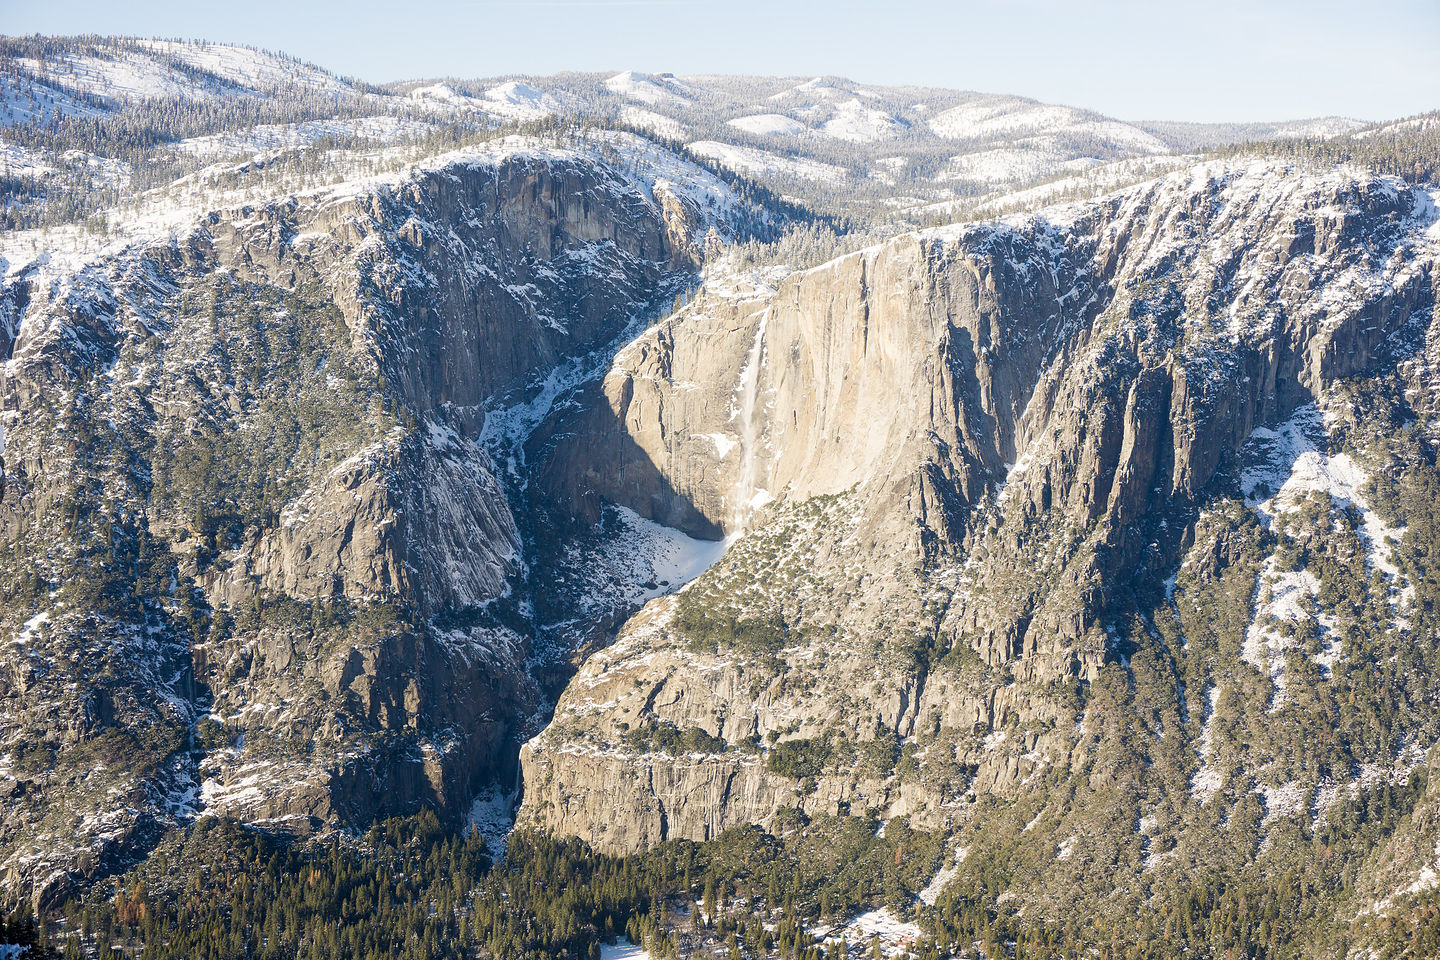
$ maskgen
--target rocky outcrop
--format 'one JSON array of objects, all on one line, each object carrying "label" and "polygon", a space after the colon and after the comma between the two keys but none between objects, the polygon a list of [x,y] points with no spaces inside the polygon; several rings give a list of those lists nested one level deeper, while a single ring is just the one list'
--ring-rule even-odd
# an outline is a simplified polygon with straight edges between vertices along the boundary
[{"label": "rocky outcrop", "polygon": [[[710,839],[729,827],[753,823],[769,828],[780,810],[793,807],[811,815],[879,810],[886,818],[903,817],[918,828],[952,828],[964,819],[966,794],[1001,790],[1040,769],[1044,757],[1069,745],[1062,735],[1022,736],[1024,758],[994,748],[984,735],[1021,715],[1038,715],[1018,689],[988,689],[978,676],[942,668],[924,677],[896,669],[887,650],[880,658],[851,659],[839,646],[800,643],[784,655],[790,668],[780,670],[733,650],[708,651],[689,645],[676,628],[676,597],[653,601],[628,623],[613,646],[590,657],[568,687],[551,728],[521,749],[526,794],[522,816],[553,831],[579,836],[605,851],[634,850],[673,838]],[[899,742],[923,741],[950,752],[944,776],[923,776],[899,759]],[[656,731],[702,731],[708,739],[702,747],[679,748]],[[777,743],[799,746],[807,768],[799,772],[775,761]]]},{"label": "rocky outcrop", "polygon": [[488,455],[474,443],[446,427],[434,426],[426,436],[396,434],[340,463],[288,504],[273,528],[249,530],[251,540],[235,547],[224,570],[211,570],[204,579],[207,594],[233,604],[248,601],[267,590],[302,599],[342,596],[357,602],[397,596],[414,597],[427,613],[478,608],[504,594],[520,568],[520,534]]}]

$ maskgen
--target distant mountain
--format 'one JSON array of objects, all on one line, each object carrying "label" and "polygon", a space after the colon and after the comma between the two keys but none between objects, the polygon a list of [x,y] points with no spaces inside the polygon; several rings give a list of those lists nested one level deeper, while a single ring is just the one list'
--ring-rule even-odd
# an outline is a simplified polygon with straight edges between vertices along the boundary
[{"label": "distant mountain", "polygon": [[[1336,118],[1262,124],[1128,123],[1075,107],[1049,105],[1021,97],[917,87],[863,85],[837,77],[789,78],[622,73],[412,81],[373,89],[279,54],[225,45],[87,37],[51,39],[15,38],[0,43],[0,123],[17,125],[58,118],[96,118],[143,110],[205,117],[203,123],[161,122],[175,134],[171,149],[199,158],[237,157],[340,137],[396,143],[455,125],[531,124],[548,117],[587,118],[628,125],[689,146],[697,153],[823,211],[872,219],[908,209],[923,218],[939,210],[952,214],[1013,191],[1058,178],[1080,176],[1118,161],[1183,154],[1246,141],[1343,134],[1365,126],[1358,121]],[[6,158],[12,168],[36,169],[45,162],[23,154]]]},{"label": "distant mountain", "polygon": [[[1020,97],[931,88],[863,85],[838,77],[792,78],[650,75],[627,71],[613,76],[572,74],[522,78],[530,87],[550,93],[562,109],[594,113],[691,144],[699,151],[784,193],[824,196],[829,206],[880,205],[899,194],[930,203],[992,195],[1125,159],[1181,153],[1247,141],[1346,133],[1366,126],[1360,121],[1338,118],[1257,124],[1126,123],[1083,109],[1049,105]],[[497,81],[479,81],[466,87],[478,94]]]}]

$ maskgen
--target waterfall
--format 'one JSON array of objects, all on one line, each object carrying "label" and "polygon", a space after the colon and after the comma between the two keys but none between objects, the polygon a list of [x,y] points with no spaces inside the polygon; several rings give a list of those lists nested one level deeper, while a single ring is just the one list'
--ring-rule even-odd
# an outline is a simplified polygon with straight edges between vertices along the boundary
[{"label": "waterfall", "polygon": [[759,493],[755,481],[755,451],[758,444],[756,415],[764,341],[769,312],[768,306],[761,315],[756,334],[736,391],[737,405],[731,419],[740,418],[739,428],[742,457],[740,470],[735,483],[731,513],[732,534],[743,533]]}]

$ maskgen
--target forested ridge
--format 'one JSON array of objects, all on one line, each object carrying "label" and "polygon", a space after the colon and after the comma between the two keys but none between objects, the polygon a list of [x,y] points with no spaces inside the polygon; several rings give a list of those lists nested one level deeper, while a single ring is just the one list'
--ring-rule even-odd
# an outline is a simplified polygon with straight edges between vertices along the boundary
[{"label": "forested ridge", "polygon": [[[941,859],[938,838],[894,823],[878,838],[875,819],[863,816],[808,819],[798,814],[782,816],[779,837],[751,827],[733,829],[710,843],[668,842],[642,854],[618,858],[595,853],[583,843],[517,831],[494,863],[487,837],[444,828],[431,813],[379,823],[360,837],[294,842],[212,818],[165,840],[148,862],[79,898],[32,915],[19,911],[6,921],[0,940],[31,946],[31,958],[110,956],[118,951],[149,960],[227,958],[527,958],[597,958],[601,944],[625,937],[658,958],[687,955],[824,960],[845,955],[829,930],[854,912],[881,906],[917,920],[924,934],[905,951],[914,957],[1113,958],[1225,957],[1255,960],[1348,955],[1353,942],[1383,959],[1432,957],[1440,947],[1440,899],[1429,893],[1389,918],[1358,917],[1350,924],[1327,922],[1323,912],[1345,891],[1328,888],[1312,866],[1300,863],[1278,875],[1254,870],[1229,880],[1193,883],[1167,892],[1127,923],[1078,913],[1055,923],[1030,920],[1003,897],[1008,868],[999,860],[946,890],[932,909],[915,899]],[[1411,807],[1426,783],[1419,775],[1399,789],[1380,791],[1355,805],[1356,829],[1316,836],[1315,856],[1334,845],[1382,835]],[[848,948],[868,954],[878,946],[852,934]]]}]

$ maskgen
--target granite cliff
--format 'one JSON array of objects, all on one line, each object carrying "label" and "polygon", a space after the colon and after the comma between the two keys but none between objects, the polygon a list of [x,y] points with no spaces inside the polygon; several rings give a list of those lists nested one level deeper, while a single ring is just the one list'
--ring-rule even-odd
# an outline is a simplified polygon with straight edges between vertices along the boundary
[{"label": "granite cliff", "polygon": [[[525,747],[525,821],[623,851],[675,837],[706,839],[737,823],[769,825],[788,806],[812,813],[867,809],[956,832],[974,820],[977,798],[1042,792],[1059,771],[1084,770],[1096,750],[1078,689],[1150,646],[1168,658],[1177,732],[1197,753],[1210,707],[1156,630],[1190,571],[1215,579],[1235,563],[1210,517],[1236,499],[1266,500],[1241,482],[1261,456],[1256,437],[1298,416],[1321,451],[1372,438],[1342,412],[1355,383],[1378,378],[1424,399],[1413,360],[1433,338],[1437,243],[1434,199],[1427,191],[1345,170],[1315,177],[1281,163],[1208,164],[1097,200],[1035,215],[906,235],[807,271],[738,277],[717,272],[691,303],[621,352],[603,381],[584,390],[549,423],[540,483],[550,501],[589,518],[609,502],[701,535],[739,534],[723,560],[678,595],[652,601],[568,686],[549,729]],[[1264,615],[1260,586],[1246,621]],[[1367,762],[1395,761],[1393,743]]]}]

